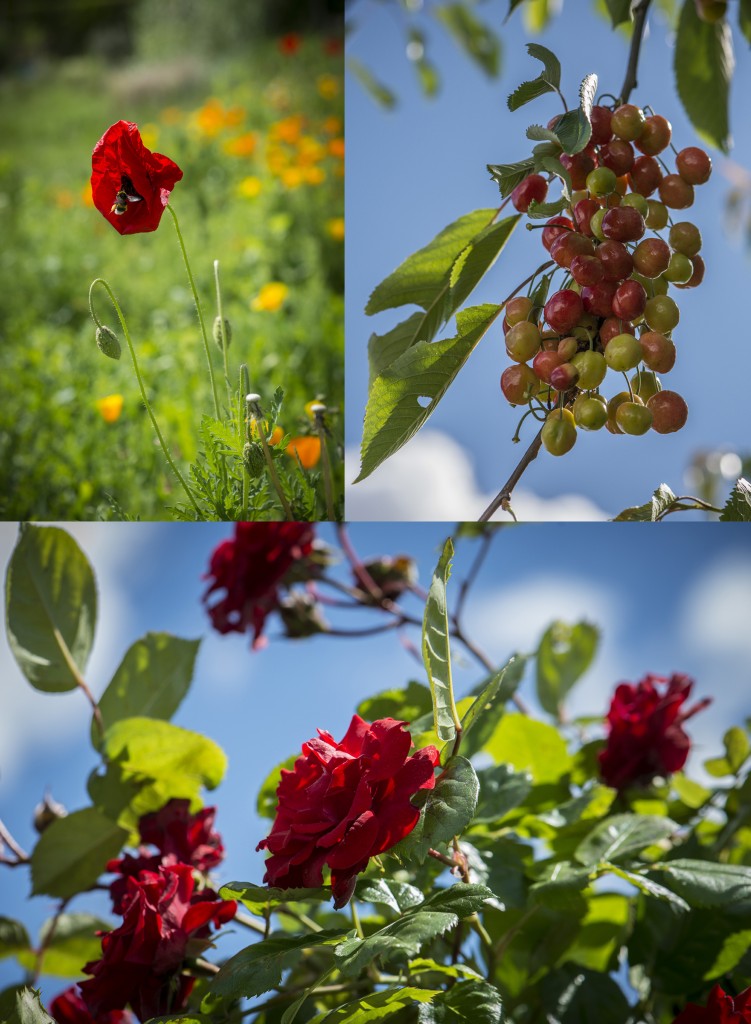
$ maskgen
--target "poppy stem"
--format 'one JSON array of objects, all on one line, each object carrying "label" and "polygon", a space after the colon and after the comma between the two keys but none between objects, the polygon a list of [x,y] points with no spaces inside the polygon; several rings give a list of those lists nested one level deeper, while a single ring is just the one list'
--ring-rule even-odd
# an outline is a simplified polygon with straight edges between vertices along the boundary
[{"label": "poppy stem", "polygon": [[205,350],[214,402],[216,419],[220,420],[221,416],[207,333],[199,297],[190,265],[178,219],[170,203],[168,203],[166,208],[172,216],[179,244],[184,261],[198,316]]},{"label": "poppy stem", "polygon": [[285,518],[290,521],[294,520],[291,507],[284,492],[273,462],[273,458],[265,434],[261,409],[259,403],[259,396],[250,394],[245,396],[249,411],[256,420],[257,428],[257,435],[260,441],[273,486],[276,491],[285,514]]},{"label": "poppy stem", "polygon": [[329,454],[326,442],[326,430],[324,420],[326,408],[323,404],[317,404],[313,409],[315,420],[315,426],[320,439],[327,513],[329,521],[335,521],[336,517],[334,501],[332,470]]},{"label": "poppy stem", "polygon": [[[245,397],[250,389],[248,366],[242,363],[240,369],[238,424],[241,450],[250,438],[248,429]],[[241,521],[247,521],[249,489],[249,473],[243,462],[242,475],[242,500]]]},{"label": "poppy stem", "polygon": [[226,322],[224,318],[221,293],[219,273],[219,260],[214,260],[214,272],[217,302],[217,309],[220,327],[220,336],[222,343],[222,349],[224,374],[228,397],[229,408],[232,408],[232,391],[229,377],[228,358],[229,333],[226,328]]},{"label": "poppy stem", "polygon": [[114,307],[122,328],[129,350],[142,399],[167,462],[181,484],[199,519],[203,518],[201,511],[193,494],[172,458],[158,424],[147,396],[128,327],[120,306],[112,290],[107,281],[101,278],[96,278],[92,283],[89,290],[89,305],[92,318],[97,325],[101,325],[94,311],[92,295],[94,287],[99,284],[105,289]]}]

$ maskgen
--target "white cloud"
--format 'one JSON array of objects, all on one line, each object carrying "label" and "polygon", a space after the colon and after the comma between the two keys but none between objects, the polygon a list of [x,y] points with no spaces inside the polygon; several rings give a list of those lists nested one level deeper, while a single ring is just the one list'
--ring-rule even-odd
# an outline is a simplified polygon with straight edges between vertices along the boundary
[{"label": "white cloud", "polygon": [[683,633],[686,643],[697,652],[724,659],[751,656],[751,630],[748,625],[751,620],[751,558],[745,553],[740,553],[732,560],[726,557],[710,566],[692,587],[684,606],[683,615]]},{"label": "white cloud", "polygon": [[[0,791],[7,791],[40,747],[62,751],[79,743],[86,734],[89,716],[88,704],[81,693],[48,694],[36,691],[24,678],[12,656],[4,630],[0,639],[0,671],[3,713],[0,717]],[[130,608],[121,588],[119,576],[124,565],[140,558],[153,539],[153,528],[147,524],[127,525],[67,523],[63,527],[73,535],[93,565],[99,590],[99,618],[94,646],[86,673],[87,681],[96,694],[101,693],[118,664],[134,633]],[[6,567],[16,542],[18,525],[4,522],[0,527],[0,564]]]},{"label": "white cloud", "polygon": [[[348,485],[346,495],[346,515],[348,520],[407,521],[476,521],[495,495],[481,491],[466,451],[454,440],[440,431],[424,430],[363,483]],[[523,489],[514,491],[513,509],[521,521],[598,521],[607,519],[606,513],[584,496],[570,494],[547,500]],[[346,455],[347,480],[355,479],[359,466],[359,456],[355,449],[348,449]],[[497,513],[494,519],[509,519],[504,513]]]}]

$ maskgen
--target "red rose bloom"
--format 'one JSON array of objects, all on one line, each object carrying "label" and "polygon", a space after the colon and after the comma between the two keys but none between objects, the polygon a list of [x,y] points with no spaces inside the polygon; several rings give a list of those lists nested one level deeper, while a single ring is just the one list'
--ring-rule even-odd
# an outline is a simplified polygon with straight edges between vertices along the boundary
[{"label": "red rose bloom", "polygon": [[204,808],[192,816],[189,801],[185,799],[172,799],[158,811],[143,815],[139,822],[139,832],[142,843],[154,845],[160,853],[152,856],[142,847],[137,856],[127,854],[108,863],[107,870],[120,876],[109,886],[115,913],[123,913],[123,902],[128,894],[127,877],[138,875],[141,870],[158,871],[159,867],[179,863],[190,865],[196,870],[204,874],[220,863],[225,856],[220,834],[212,830],[216,808]]},{"label": "red rose bloom", "polygon": [[92,977],[80,983],[81,994],[90,1013],[96,1017],[108,1011],[122,1009],[129,1005],[141,1020],[182,1010],[193,986],[193,979],[180,974],[185,957],[199,954],[210,941],[210,925],[217,927],[234,917],[236,902],[218,900],[210,888],[195,892],[193,870],[189,865],[177,864],[159,868],[159,872],[141,871],[137,877],[128,876],[122,926],[102,935],[102,958],[83,967]]},{"label": "red rose bloom", "polygon": [[311,553],[314,537],[314,530],[312,524],[295,522],[257,523],[241,522],[236,524],[234,537],[219,544],[212,554],[207,578],[212,581],[204,595],[204,602],[217,590],[225,590],[225,596],[207,608],[213,625],[220,633],[254,631],[253,648],[264,646],[261,635],[267,615],[279,606],[278,586],[293,564],[305,558]]},{"label": "red rose bloom", "polygon": [[751,988],[747,989],[738,996],[732,997],[724,992],[719,986],[715,986],[710,994],[706,1008],[690,1002],[675,1020],[673,1024],[751,1024]]},{"label": "red rose bloom", "polygon": [[120,121],[108,128],[93,150],[91,186],[94,205],[110,224],[121,234],[127,234],[154,231],[158,226],[174,185],[184,176],[182,170],[168,157],[150,151],[144,146],[136,123]]},{"label": "red rose bloom", "polygon": [[128,1011],[118,1010],[101,1014],[96,1017],[92,1016],[82,999],[76,987],[72,986],[60,994],[51,1002],[49,1010],[50,1014],[58,1024],[132,1024],[134,1019]]},{"label": "red rose bloom", "polygon": [[670,679],[650,674],[637,684],[622,683],[617,687],[607,716],[609,731],[606,747],[599,755],[600,774],[605,784],[621,790],[632,784],[648,782],[657,775],[667,775],[681,769],[686,762],[690,748],[690,739],[682,727],[684,722],[711,702],[706,698],[687,710],[682,710],[694,684],[686,675],[673,674]]},{"label": "red rose bloom", "polygon": [[439,763],[439,752],[431,745],[408,757],[412,742],[403,722],[387,718],[368,724],[355,714],[343,740],[338,744],[328,732],[318,729],[319,737],[306,742],[292,770],[283,770],[277,792],[278,801],[276,817],[270,833],[256,848],[271,851],[263,881],[282,888],[321,886],[324,866],[330,867],[335,909],[345,905],[353,893],[357,874],[366,868],[369,858],[389,850],[414,829],[420,815],[409,799],[418,791],[435,787],[434,769]]}]

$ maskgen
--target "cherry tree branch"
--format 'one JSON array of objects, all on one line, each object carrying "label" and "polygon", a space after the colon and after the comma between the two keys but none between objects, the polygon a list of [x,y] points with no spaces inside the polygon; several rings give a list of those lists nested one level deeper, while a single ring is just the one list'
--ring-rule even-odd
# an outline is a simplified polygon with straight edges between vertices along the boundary
[{"label": "cherry tree branch", "polygon": [[631,93],[638,83],[637,78],[638,64],[641,46],[645,28],[647,15],[651,0],[638,0],[633,9],[633,29],[628,61],[625,78],[620,93],[620,103],[627,103]]}]

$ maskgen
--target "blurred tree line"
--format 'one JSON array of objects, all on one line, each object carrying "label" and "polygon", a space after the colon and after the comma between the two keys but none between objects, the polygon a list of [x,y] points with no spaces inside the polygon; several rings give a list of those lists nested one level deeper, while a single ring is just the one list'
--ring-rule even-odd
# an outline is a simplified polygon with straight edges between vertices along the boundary
[{"label": "blurred tree line", "polygon": [[342,33],[344,0],[3,0],[0,4],[0,71],[22,73],[45,59],[89,54],[116,61],[134,57],[177,56],[193,53],[221,53],[235,51],[257,36],[312,31]]}]

